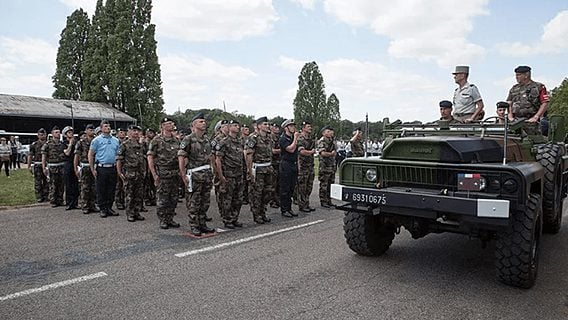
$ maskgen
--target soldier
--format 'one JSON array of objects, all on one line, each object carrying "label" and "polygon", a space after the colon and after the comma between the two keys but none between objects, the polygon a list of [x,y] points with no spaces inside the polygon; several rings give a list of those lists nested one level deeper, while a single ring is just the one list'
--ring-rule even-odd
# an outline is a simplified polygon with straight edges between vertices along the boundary
[{"label": "soldier", "polygon": [[[144,186],[144,197],[146,206],[156,206],[156,187],[154,183],[153,177],[149,169],[148,165],[146,160],[146,170]],[[144,151],[147,155],[149,145],[152,140],[156,136],[156,132],[151,127],[146,130],[146,135],[144,139]]]},{"label": "soldier", "polygon": [[92,140],[89,149],[88,157],[90,170],[96,181],[96,197],[98,205],[100,209],[100,217],[105,218],[108,216],[117,216],[120,215],[111,208],[114,201],[117,175],[116,174],[116,156],[119,146],[119,142],[117,138],[111,135],[111,129],[109,121],[103,120],[100,125],[100,134]]},{"label": "soldier", "polygon": [[[244,205],[248,205],[249,203],[249,186],[250,182],[246,173],[246,165],[243,165],[243,175],[244,179],[243,190],[243,197],[242,204]],[[241,131],[241,136],[240,136],[243,149],[244,151],[244,147],[249,135],[250,135],[250,130],[247,124],[242,124]],[[245,164],[247,162],[246,161],[244,157],[244,152],[243,155],[243,160]]]},{"label": "soldier", "polygon": [[484,112],[483,111],[484,106],[483,101],[478,89],[474,84],[468,83],[469,70],[469,66],[456,66],[455,71],[453,75],[455,83],[459,85],[455,90],[453,99],[453,103],[455,110],[453,117],[456,118],[459,122],[469,123],[473,121],[478,120],[483,117]]},{"label": "soldier", "polygon": [[320,183],[319,192],[320,203],[323,208],[332,208],[333,206],[330,196],[330,187],[332,183],[334,183],[335,178],[336,164],[335,160],[336,152],[336,144],[333,138],[333,128],[325,125],[322,129],[322,137],[318,140],[317,147],[317,151],[319,154],[319,164],[318,179]]},{"label": "soldier", "polygon": [[449,121],[447,122],[451,125],[457,124],[461,124],[462,122],[453,117],[452,112],[452,103],[447,100],[443,100],[439,102],[439,107],[441,118],[431,123],[432,124],[437,124],[442,120]]},{"label": "soldier", "polygon": [[160,221],[160,228],[164,229],[173,228],[177,228],[181,225],[174,221],[173,218],[177,204],[179,180],[177,155],[180,143],[173,134],[175,124],[173,119],[167,117],[162,119],[161,124],[161,133],[154,138],[149,145],[147,157],[149,168],[157,188],[157,204],[156,211]]},{"label": "soldier", "polygon": [[[214,128],[215,135],[211,142],[211,147],[213,151],[216,150],[217,146],[223,138],[224,139],[227,135],[228,131],[227,120],[219,120],[216,124]],[[216,167],[216,163],[214,160],[214,171],[213,169],[214,177],[213,184],[215,192],[215,196],[218,207],[219,212],[221,217],[223,217],[223,207],[219,198],[219,189],[220,183],[219,178],[217,175],[218,170]],[[210,221],[213,219],[206,216],[206,221]]]},{"label": "soldier", "polygon": [[139,139],[139,134],[142,129],[136,125],[130,125],[127,134],[129,138],[120,145],[117,155],[117,175],[122,180],[125,187],[126,195],[126,213],[128,222],[133,222],[146,219],[140,215],[143,203],[143,188],[145,168],[145,161],[144,148]]},{"label": "soldier", "polygon": [[514,70],[517,83],[510,90],[507,99],[506,99],[510,106],[509,109],[509,119],[512,120],[515,118],[526,118],[528,123],[534,123],[539,122],[541,118],[545,117],[548,106],[549,100],[547,89],[542,83],[536,82],[531,79],[531,68],[527,66],[519,66]]},{"label": "soldier", "polygon": [[199,113],[192,118],[192,133],[184,138],[177,153],[178,157],[178,168],[179,174],[182,178],[187,189],[186,196],[186,206],[188,211],[190,228],[190,233],[195,236],[200,236],[204,233],[214,233],[215,229],[208,227],[206,223],[206,214],[210,205],[210,193],[213,182],[213,175],[211,170],[214,159],[211,148],[211,143],[205,135],[207,124],[203,113]]},{"label": "soldier", "polygon": [[312,124],[305,120],[302,124],[302,131],[298,141],[298,150],[299,154],[298,158],[299,162],[298,183],[298,202],[299,210],[303,212],[308,212],[315,211],[315,208],[309,207],[309,199],[312,191],[314,178],[314,156],[316,152],[314,139],[311,137],[312,129]]},{"label": "soldier", "polygon": [[363,144],[363,133],[360,127],[357,127],[353,132],[353,136],[350,140],[350,144],[352,156],[355,157],[363,157],[365,154],[365,152]]},{"label": "soldier", "polygon": [[63,173],[65,189],[66,210],[78,209],[79,188],[74,166],[75,142],[74,131],[72,127],[66,126],[62,132],[64,138],[62,143],[65,146],[64,151],[64,160]]},{"label": "soldier", "polygon": [[52,138],[42,146],[42,166],[44,173],[48,178],[49,186],[49,199],[52,206],[53,207],[63,206],[63,197],[64,187],[63,178],[64,152],[65,146],[60,140],[61,133],[58,127],[54,126],[51,132]]},{"label": "soldier", "polygon": [[496,110],[497,118],[495,122],[496,123],[500,124],[504,124],[505,122],[506,112],[509,107],[509,103],[508,103],[504,101],[501,101],[496,104]]},{"label": "soldier", "polygon": [[217,175],[220,181],[219,195],[219,199],[223,207],[222,216],[225,227],[232,230],[236,227],[242,227],[242,225],[238,220],[242,204],[243,190],[243,168],[245,168],[243,146],[239,137],[240,125],[237,120],[228,120],[228,133],[226,137],[217,144],[215,152],[216,156],[216,163]]},{"label": "soldier", "polygon": [[81,200],[81,208],[83,214],[88,214],[92,212],[101,212],[95,207],[96,194],[94,177],[89,167],[88,153],[90,148],[90,144],[94,138],[94,126],[90,124],[85,127],[85,136],[76,143],[75,150],[74,167],[76,176],[80,180]]},{"label": "soldier", "polygon": [[28,157],[27,162],[29,170],[31,171],[34,177],[34,186],[36,199],[38,203],[40,203],[48,200],[49,190],[47,179],[42,169],[42,156],[41,151],[42,147],[46,142],[46,130],[42,128],[37,131],[38,140],[34,142],[30,145]]},{"label": "soldier", "polygon": [[272,221],[266,215],[266,207],[273,193],[273,184],[272,180],[274,175],[273,171],[272,162],[273,141],[270,135],[270,126],[266,117],[260,117],[256,122],[258,132],[251,134],[248,139],[245,146],[247,173],[251,182],[250,198],[251,202],[251,209],[254,221],[259,224]]},{"label": "soldier", "polygon": [[271,131],[270,135],[273,142],[272,157],[272,164],[274,175],[272,179],[273,187],[272,185],[273,193],[271,196],[270,203],[271,208],[280,208],[280,185],[279,181],[280,167],[280,161],[281,151],[279,143],[280,135],[280,129],[279,124],[273,123],[270,125]]},{"label": "soldier", "polygon": [[279,169],[280,185],[279,191],[280,195],[281,215],[287,217],[294,217],[299,215],[292,210],[292,196],[297,183],[298,171],[298,140],[300,133],[296,131],[295,124],[290,118],[282,123],[282,127],[284,131],[279,140],[279,145],[281,149],[280,156],[280,165]]},{"label": "soldier", "polygon": [[[123,179],[117,179],[117,182],[115,196],[115,200],[116,206],[118,210],[124,210],[125,208],[125,188]],[[118,138],[120,145],[126,141],[127,140],[126,131],[122,128],[118,128],[116,137]]]}]

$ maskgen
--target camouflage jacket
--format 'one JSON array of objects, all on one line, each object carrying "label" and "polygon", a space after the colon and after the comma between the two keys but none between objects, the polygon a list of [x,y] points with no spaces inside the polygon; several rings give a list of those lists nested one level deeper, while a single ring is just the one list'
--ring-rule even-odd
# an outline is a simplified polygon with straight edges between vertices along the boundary
[{"label": "camouflage jacket", "polygon": [[159,176],[162,177],[162,174],[166,174],[169,176],[175,173],[177,175],[179,171],[177,155],[180,144],[176,137],[165,137],[159,134],[154,137],[154,139],[149,143],[147,155],[153,156],[154,162]]},{"label": "camouflage jacket", "polygon": [[354,157],[363,157],[365,154],[363,143],[360,139],[356,139],[352,141],[351,142],[351,151]]},{"label": "camouflage jacket", "polygon": [[[211,148],[212,144],[205,134],[200,137],[196,133],[191,133],[182,140],[177,154],[180,156],[187,157],[188,161],[187,162],[186,169],[190,169],[211,164],[212,150]],[[196,181],[212,179],[212,173],[211,168],[207,170],[203,170],[193,173],[193,180]]]},{"label": "camouflage jacket", "polygon": [[[279,141],[281,134],[276,134],[272,133],[270,134],[272,141],[274,150],[275,149],[280,149],[280,145]],[[273,165],[278,165],[280,162],[281,155],[278,153],[273,153],[272,156],[272,161]]]},{"label": "camouflage jacket", "polygon": [[239,137],[233,138],[231,136],[227,136],[216,146],[215,155],[221,159],[223,176],[228,177],[240,177],[243,173],[244,163],[242,142]]},{"label": "camouflage jacket", "polygon": [[120,144],[119,149],[117,153],[116,159],[122,161],[122,166],[123,170],[127,173],[129,172],[144,173],[145,169],[144,150],[144,146],[135,139],[128,139]]},{"label": "camouflage jacket", "polygon": [[52,139],[51,139],[45,143],[42,147],[42,154],[45,154],[47,158],[47,163],[59,163],[64,161],[65,157],[64,150],[66,146],[62,142],[58,141],[56,142]]},{"label": "camouflage jacket", "polygon": [[314,165],[314,155],[302,155],[301,152],[303,150],[313,150],[315,147],[315,140],[310,137],[304,137],[304,135],[300,135],[297,142],[299,154],[298,156],[299,168],[300,173],[313,171]]},{"label": "camouflage jacket", "polygon": [[75,155],[79,155],[79,161],[82,163],[88,163],[88,154],[90,146],[92,139],[89,139],[85,137],[85,138],[81,139],[76,143],[75,150]]},{"label": "camouflage jacket", "polygon": [[329,152],[336,150],[336,144],[332,138],[321,137],[317,143],[317,151],[320,155],[319,170],[335,171],[336,165],[335,157],[323,157],[321,154],[322,151]]},{"label": "camouflage jacket", "polygon": [[[253,163],[267,163],[272,161],[272,154],[273,142],[272,138],[270,134],[268,134],[264,137],[258,133],[252,133],[248,138],[245,146],[245,150],[248,154],[252,153],[252,159]],[[262,172],[271,170],[265,167],[257,169]]]},{"label": "camouflage jacket", "polygon": [[30,145],[29,152],[30,157],[31,155],[31,160],[34,162],[41,162],[42,160],[42,148],[46,141],[38,140],[37,140]]},{"label": "camouflage jacket", "polygon": [[534,81],[532,81],[525,85],[517,84],[510,89],[507,101],[512,101],[512,112],[515,117],[522,117],[529,118],[535,115],[539,110],[541,103],[548,102],[549,98],[544,85]]}]

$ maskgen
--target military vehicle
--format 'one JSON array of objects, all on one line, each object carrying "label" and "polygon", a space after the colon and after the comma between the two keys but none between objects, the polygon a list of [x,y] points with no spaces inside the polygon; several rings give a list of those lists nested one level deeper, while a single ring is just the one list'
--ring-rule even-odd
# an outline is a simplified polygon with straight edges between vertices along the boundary
[{"label": "military vehicle", "polygon": [[386,252],[403,226],[416,239],[435,233],[451,232],[479,238],[483,245],[495,240],[495,263],[497,278],[507,285],[525,288],[533,287],[537,276],[541,233],[545,232],[553,234],[558,233],[561,227],[563,200],[566,196],[568,185],[565,118],[553,115],[550,119],[547,137],[541,134],[538,128],[529,125],[522,119],[501,124],[494,123],[494,116],[476,124],[449,125],[445,120],[434,124],[403,124],[399,121],[390,124],[385,118],[383,134],[385,142],[381,157],[348,158],[341,165],[339,171],[339,183],[331,186],[331,197],[342,202],[335,207],[344,211],[344,234],[349,248],[360,255],[379,256]]}]

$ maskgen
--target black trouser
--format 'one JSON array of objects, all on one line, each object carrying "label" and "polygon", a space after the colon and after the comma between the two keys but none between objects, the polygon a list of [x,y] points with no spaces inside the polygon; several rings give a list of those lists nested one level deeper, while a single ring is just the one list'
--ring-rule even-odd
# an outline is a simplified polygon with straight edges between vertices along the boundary
[{"label": "black trouser", "polygon": [[0,173],[3,165],[4,167],[5,165],[5,170],[6,176],[9,176],[10,164],[10,160],[2,160],[4,161],[0,161]]},{"label": "black trouser", "polygon": [[11,165],[13,169],[16,169],[17,166],[18,170],[20,168],[20,164],[18,156],[18,154],[12,154],[11,157]]},{"label": "black trouser", "polygon": [[100,209],[104,212],[111,208],[114,201],[115,192],[116,188],[116,182],[117,178],[116,167],[99,167],[97,166],[96,170],[97,174],[96,179],[96,184],[97,202]]},{"label": "black trouser", "polygon": [[297,162],[293,162],[282,160],[280,164],[279,176],[280,196],[280,204],[282,212],[291,211],[292,199],[295,187],[297,182],[298,170]]},{"label": "black trouser", "polygon": [[64,161],[64,167],[63,176],[65,187],[65,201],[67,206],[76,207],[78,206],[78,201],[79,191],[78,180],[75,174],[73,162],[69,161]]}]

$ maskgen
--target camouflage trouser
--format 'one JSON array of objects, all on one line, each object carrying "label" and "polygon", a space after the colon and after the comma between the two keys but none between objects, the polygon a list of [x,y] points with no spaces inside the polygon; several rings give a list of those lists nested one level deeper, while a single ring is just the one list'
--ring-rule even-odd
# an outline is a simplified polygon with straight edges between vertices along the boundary
[{"label": "camouflage trouser", "polygon": [[272,193],[270,196],[270,201],[269,199],[270,204],[275,204],[276,206],[280,206],[280,194],[279,189],[280,191],[279,183],[280,185],[279,178],[280,162],[277,162],[272,164],[273,171],[272,186]]},{"label": "camouflage trouser", "polygon": [[124,208],[125,206],[125,188],[122,179],[118,178],[117,179],[115,195],[115,203],[118,209],[118,207],[120,207]]},{"label": "camouflage trouser", "polygon": [[161,172],[160,174],[159,184],[157,187],[157,203],[156,210],[157,214],[161,221],[170,222],[175,214],[175,210],[177,206],[178,192],[179,180],[179,176],[176,171],[162,176]]},{"label": "camouflage trouser", "polygon": [[224,215],[223,210],[224,209],[220,199],[219,197],[220,191],[220,181],[216,174],[214,174],[213,182],[213,186],[215,195],[216,202],[218,207],[218,210],[221,217],[225,216]]},{"label": "camouflage trouser", "polygon": [[189,221],[190,226],[195,227],[204,226],[206,222],[205,218],[210,205],[210,194],[212,187],[212,179],[196,180],[195,178],[192,185],[194,191],[190,192],[186,191],[186,206],[188,211]]},{"label": "camouflage trouser", "polygon": [[58,205],[63,205],[64,201],[63,197],[64,191],[63,170],[63,166],[57,166],[53,167],[48,167],[49,173],[49,199],[51,204]]},{"label": "camouflage trouser", "polygon": [[43,174],[42,166],[37,164],[33,166],[34,186],[36,199],[39,201],[45,201],[49,199],[49,186],[47,181],[47,177]]},{"label": "camouflage trouser", "polygon": [[152,176],[149,171],[146,175],[144,182],[144,198],[146,202],[146,205],[156,205],[156,185],[155,187],[153,176]]},{"label": "camouflage trouser", "polygon": [[334,184],[335,178],[335,171],[325,170],[320,170],[319,173],[318,179],[320,183],[319,192],[320,204],[326,204],[331,205],[330,191],[330,187],[333,182]]},{"label": "camouflage trouser", "polygon": [[126,201],[126,215],[129,217],[134,217],[139,215],[143,205],[143,190],[144,176],[142,173],[132,172],[126,172],[125,175],[126,180],[124,184],[125,185]]},{"label": "camouflage trouser", "polygon": [[298,203],[299,209],[307,209],[309,206],[309,199],[312,191],[314,178],[314,174],[313,169],[309,171],[303,171],[299,172],[297,189],[298,195]]},{"label": "camouflage trouser", "polygon": [[81,168],[80,175],[81,201],[81,209],[95,209],[96,192],[96,188],[95,179],[88,165]]},{"label": "camouflage trouser", "polygon": [[263,172],[262,173],[256,172],[256,176],[254,182],[250,184],[251,188],[250,192],[251,208],[252,213],[254,219],[260,219],[265,216],[266,206],[270,200],[273,195],[273,179],[274,175],[270,166],[270,169]]},{"label": "camouflage trouser", "polygon": [[222,214],[223,222],[228,223],[237,221],[239,216],[240,210],[242,205],[243,189],[243,184],[244,184],[242,175],[237,177],[226,177],[228,183],[220,185],[219,192],[219,199],[222,205],[223,209]]}]

